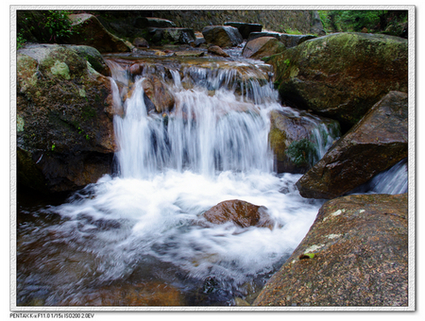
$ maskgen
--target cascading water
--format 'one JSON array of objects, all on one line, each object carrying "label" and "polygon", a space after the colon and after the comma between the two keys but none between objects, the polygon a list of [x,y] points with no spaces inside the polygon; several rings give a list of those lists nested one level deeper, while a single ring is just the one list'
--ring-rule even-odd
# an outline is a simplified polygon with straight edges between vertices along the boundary
[{"label": "cascading water", "polygon": [[[130,79],[124,67],[112,59],[107,61],[111,66],[113,77],[114,103],[119,112],[114,121],[117,143],[120,149],[116,154],[118,173],[114,176],[107,175],[77,193],[63,205],[46,207],[36,211],[34,220],[19,225],[18,254],[18,304],[70,305],[98,305],[107,303],[105,291],[111,291],[111,287],[118,286],[128,292],[141,284],[166,284],[176,289],[184,298],[184,305],[234,305],[236,296],[249,300],[263,286],[266,280],[292,252],[302,239],[315,218],[322,201],[303,199],[293,185],[302,175],[288,174],[276,175],[273,171],[273,156],[268,145],[269,120],[268,113],[274,109],[282,108],[269,80],[267,66],[252,62],[217,66],[218,62],[210,62],[159,69],[147,64],[140,76]],[[231,223],[218,225],[208,224],[202,214],[221,201],[237,199],[264,206],[275,223],[273,229],[253,227],[242,228]],[[175,99],[173,111],[161,113],[151,112],[145,102],[143,82],[152,72],[168,83]],[[318,135],[319,157],[329,148],[331,140],[322,139],[318,122]],[[123,101],[128,85],[132,85],[130,97]],[[115,304],[124,305],[130,301],[116,299]]]}]

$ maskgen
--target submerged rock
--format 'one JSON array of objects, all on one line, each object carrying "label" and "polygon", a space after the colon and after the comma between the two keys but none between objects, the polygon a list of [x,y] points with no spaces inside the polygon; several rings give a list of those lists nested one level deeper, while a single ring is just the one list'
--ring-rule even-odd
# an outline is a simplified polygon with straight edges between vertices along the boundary
[{"label": "submerged rock", "polygon": [[365,183],[375,175],[389,168],[408,156],[408,94],[400,92],[391,92],[375,104],[357,125],[348,132],[326,153],[324,157],[296,183],[302,197],[319,198],[332,198],[340,196]]},{"label": "submerged rock", "polygon": [[248,41],[243,49],[242,53],[243,57],[256,59],[261,58],[279,53],[286,49],[285,45],[274,37],[261,37]]},{"label": "submerged rock", "polygon": [[202,32],[206,42],[216,45],[223,48],[236,46],[242,43],[243,39],[237,28],[230,26],[219,26],[208,26],[203,29]]},{"label": "submerged rock", "polygon": [[58,306],[179,306],[184,305],[184,300],[182,295],[174,286],[163,283],[151,281],[152,282],[140,283],[133,285],[129,284],[105,286],[89,293],[81,293],[74,295],[69,299],[59,303]]},{"label": "submerged rock", "polygon": [[240,200],[230,200],[221,202],[204,213],[203,216],[208,221],[214,224],[222,224],[228,222],[232,222],[238,226],[244,228],[252,226],[261,227],[266,227],[273,230],[274,222],[267,213],[267,208],[263,206],[259,206]]},{"label": "submerged rock", "polygon": [[303,240],[279,271],[272,276],[252,305],[260,306],[408,306],[408,300],[408,199],[407,194],[391,195],[353,195],[330,200],[322,206],[314,223]]},{"label": "submerged rock", "polygon": [[95,71],[81,53],[74,50],[75,46],[57,45],[31,45],[19,50],[17,54],[17,169],[18,182],[36,190],[46,193],[71,191],[96,181],[103,175],[110,172],[113,155],[116,149],[113,124],[113,117],[115,113],[112,96],[110,79]]},{"label": "submerged rock", "polygon": [[355,33],[338,33],[306,41],[295,47],[287,49],[283,53],[270,57],[267,62],[274,66],[275,74],[275,82],[278,86],[279,92],[286,105],[303,109],[310,109],[319,114],[340,121],[341,125],[347,129],[357,123],[371,107],[390,91],[398,91],[407,92],[408,80],[408,44],[406,39],[386,35]]}]

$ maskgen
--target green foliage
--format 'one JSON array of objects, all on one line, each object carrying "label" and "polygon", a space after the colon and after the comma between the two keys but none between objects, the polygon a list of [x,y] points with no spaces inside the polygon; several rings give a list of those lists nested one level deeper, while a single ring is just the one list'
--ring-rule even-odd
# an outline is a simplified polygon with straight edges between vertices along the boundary
[{"label": "green foliage", "polygon": [[286,153],[289,157],[294,163],[295,165],[300,166],[307,165],[311,165],[315,162],[316,154],[315,144],[305,138],[300,140],[292,142],[287,149]]},{"label": "green foliage", "polygon": [[59,42],[78,32],[73,29],[72,23],[69,17],[70,12],[61,10],[21,10],[17,12],[17,36],[17,48],[19,49],[26,41],[44,43]]},{"label": "green foliage", "polygon": [[304,34],[296,29],[286,28],[284,30],[285,33],[295,35],[299,35]]},{"label": "green foliage", "polygon": [[68,17],[69,13],[68,11],[54,10],[48,10],[44,15],[44,21],[41,22],[44,23],[44,27],[49,33],[51,37],[50,39],[54,39],[55,41],[59,38],[69,37],[73,33],[72,28],[72,22]]},{"label": "green foliage", "polygon": [[366,29],[369,32],[384,32],[388,25],[407,22],[407,11],[375,10],[331,10],[329,11],[318,11],[322,23],[327,33],[338,32],[360,32]]},{"label": "green foliage", "polygon": [[22,32],[18,32],[17,35],[17,45],[16,49],[19,49],[23,47],[26,42],[26,39],[24,37]]}]

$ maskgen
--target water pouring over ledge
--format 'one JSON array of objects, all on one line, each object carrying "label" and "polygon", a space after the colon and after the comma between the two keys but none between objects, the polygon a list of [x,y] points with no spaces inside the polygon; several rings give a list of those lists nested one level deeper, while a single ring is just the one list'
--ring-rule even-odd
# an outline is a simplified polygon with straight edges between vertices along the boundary
[{"label": "water pouring over ledge", "polygon": [[[277,102],[277,96],[269,81],[267,66],[259,66],[258,62],[228,63],[199,61],[175,66],[175,61],[163,59],[162,63],[152,64],[146,59],[140,75],[131,79],[124,66],[130,62],[118,59],[108,61],[112,64],[116,108],[122,109],[122,115],[115,118],[115,129],[119,150],[116,155],[118,175],[105,177],[75,194],[64,205],[42,208],[35,214],[36,220],[20,225],[18,244],[18,304],[69,305],[127,305],[152,301],[126,299],[111,301],[118,288],[127,293],[143,288],[153,288],[148,296],[153,294],[165,285],[176,290],[183,298],[178,304],[191,305],[234,305],[236,296],[250,300],[270,276],[292,252],[306,233],[323,201],[302,199],[294,186],[300,175],[289,174],[277,175],[273,170],[273,156],[268,145],[269,120],[268,113],[274,109],[286,109]],[[275,223],[273,229],[252,227],[241,228],[231,223],[216,225],[207,224],[202,214],[221,201],[237,199],[264,206]],[[146,104],[142,84],[152,72],[167,83],[176,100],[175,109],[162,113],[152,112]],[[287,113],[297,113],[287,107]]]}]

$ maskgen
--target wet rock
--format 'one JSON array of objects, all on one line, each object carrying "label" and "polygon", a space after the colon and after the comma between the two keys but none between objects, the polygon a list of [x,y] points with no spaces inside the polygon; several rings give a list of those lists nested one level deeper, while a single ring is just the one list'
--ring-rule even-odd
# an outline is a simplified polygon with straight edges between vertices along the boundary
[{"label": "wet rock", "polygon": [[208,26],[203,29],[202,33],[207,43],[213,44],[223,48],[236,46],[242,43],[243,39],[238,30],[239,29],[229,26],[221,26],[215,25],[217,26]]},{"label": "wet rock", "polygon": [[391,167],[408,155],[408,94],[400,92],[391,92],[375,104],[362,120],[348,132],[326,153],[322,159],[296,183],[302,197],[319,198],[332,198],[340,196],[365,183],[376,174]]},{"label": "wet rock", "polygon": [[78,55],[88,61],[93,69],[105,76],[111,76],[111,72],[109,67],[106,63],[104,59],[98,50],[93,47],[82,45],[71,45],[68,47],[76,51]]},{"label": "wet rock", "polygon": [[266,31],[264,32],[255,32],[251,33],[248,39],[248,41],[249,41],[262,37],[273,37],[275,38],[284,44],[286,48],[289,48],[294,47],[306,41],[317,37],[310,35],[297,35],[281,33],[277,32]]},{"label": "wet rock", "polygon": [[244,228],[252,226],[261,227],[266,227],[273,230],[274,224],[273,219],[268,215],[266,207],[254,205],[245,201],[237,200],[230,200],[221,202],[204,213],[203,216],[208,221],[214,224],[223,224],[227,222],[232,222],[238,226]]},{"label": "wet rock", "polygon": [[199,32],[195,32],[195,36],[196,38],[194,44],[195,47],[199,47],[201,45],[206,43],[205,39],[202,33],[198,31]]},{"label": "wet rock", "polygon": [[103,174],[110,173],[113,154],[116,149],[113,125],[113,117],[116,111],[113,104],[110,80],[90,67],[87,60],[72,47],[64,45],[31,45],[19,50],[17,54],[17,118],[18,182],[45,193],[71,191],[98,180]]},{"label": "wet rock", "polygon": [[130,75],[134,78],[135,76],[143,74],[142,73],[143,69],[143,65],[139,63],[133,63],[129,68]]},{"label": "wet rock", "polygon": [[211,54],[223,57],[229,57],[229,56],[221,47],[214,45],[213,45],[208,48],[208,53],[212,53]]},{"label": "wet rock", "polygon": [[276,83],[280,94],[286,105],[303,109],[310,109],[317,113],[330,118],[337,119],[346,130],[358,122],[372,106],[390,91],[398,91],[407,92],[408,78],[408,47],[407,40],[402,38],[375,34],[351,33],[338,33],[306,41],[295,47],[287,49],[281,54],[270,57],[267,62],[274,66]]},{"label": "wet rock", "polygon": [[105,286],[90,292],[86,291],[82,293],[72,295],[72,297],[59,303],[60,306],[179,306],[184,305],[184,300],[182,295],[174,286],[163,283],[156,282],[139,283],[134,285],[129,284]]},{"label": "wet rock", "polygon": [[242,55],[247,58],[251,58],[256,59],[268,56],[282,52],[286,49],[285,45],[274,37],[260,37],[247,42],[242,52]]},{"label": "wet rock", "polygon": [[290,111],[282,110],[273,110],[270,114],[270,122],[269,143],[274,155],[276,169],[278,173],[288,172],[293,173],[305,173],[313,165],[319,161],[320,150],[331,144],[336,139],[340,136],[340,132],[339,125],[337,121],[304,113],[297,114]]},{"label": "wet rock", "polygon": [[133,40],[133,45],[137,48],[149,48],[149,44],[147,40],[141,37],[138,37]]},{"label": "wet rock", "polygon": [[303,240],[279,271],[272,276],[254,302],[254,306],[387,306],[408,306],[408,300],[408,199],[407,194],[391,195],[370,194],[346,196],[328,201],[322,206],[314,223]]},{"label": "wet rock", "polygon": [[190,44],[195,42],[196,38],[193,29],[187,28],[149,28],[148,41],[156,45],[175,44]]},{"label": "wet rock", "polygon": [[78,44],[90,46],[96,48],[100,53],[115,52],[131,52],[132,46],[121,39],[112,34],[107,30],[103,26],[96,17],[90,14],[83,13],[81,14],[70,14],[69,18],[73,23],[75,31],[70,37],[65,39],[66,43],[73,44]]},{"label": "wet rock", "polygon": [[319,36],[323,36],[326,35],[326,31],[325,31],[323,26],[322,21],[318,12],[319,11],[312,11],[311,14],[311,23],[310,21],[311,26],[310,31],[311,33]]},{"label": "wet rock", "polygon": [[248,39],[249,35],[253,32],[261,32],[263,27],[261,24],[254,23],[236,22],[225,22],[224,25],[228,25],[237,28],[243,39]]},{"label": "wet rock", "polygon": [[175,100],[173,95],[167,88],[167,87],[160,79],[160,78],[154,75],[148,75],[144,80],[142,84],[143,89],[145,94],[153,104],[157,112],[160,113],[172,110],[174,107]]}]

